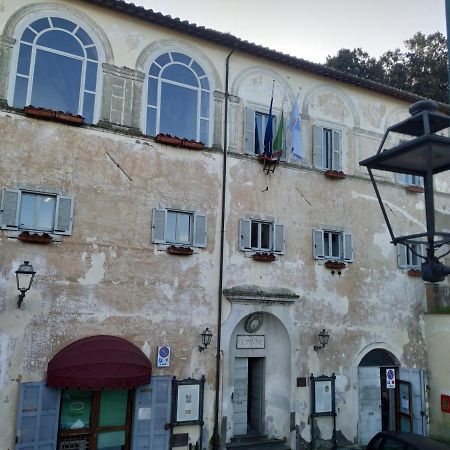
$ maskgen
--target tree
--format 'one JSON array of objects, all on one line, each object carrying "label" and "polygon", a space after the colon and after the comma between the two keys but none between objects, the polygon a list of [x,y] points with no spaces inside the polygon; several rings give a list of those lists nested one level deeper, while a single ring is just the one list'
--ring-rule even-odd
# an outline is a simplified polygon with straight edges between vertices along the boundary
[{"label": "tree", "polygon": [[360,48],[339,50],[336,56],[328,56],[326,60],[326,66],[352,74],[359,77],[386,84],[399,89],[414,93],[421,96],[446,103],[448,98],[447,43],[445,36],[440,31],[427,36],[422,33],[418,32],[412,38],[405,41],[405,52],[398,49],[386,51],[378,60],[372,57]]}]

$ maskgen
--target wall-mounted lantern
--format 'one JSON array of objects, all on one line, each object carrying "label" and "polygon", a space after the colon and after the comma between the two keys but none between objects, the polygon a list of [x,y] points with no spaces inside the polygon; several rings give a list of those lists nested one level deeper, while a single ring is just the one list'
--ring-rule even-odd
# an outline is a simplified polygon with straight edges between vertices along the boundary
[{"label": "wall-mounted lantern", "polygon": [[20,292],[17,305],[19,309],[20,308],[26,293],[30,288],[34,278],[35,272],[32,265],[28,261],[24,261],[24,263],[19,266],[18,270],[15,271],[17,284],[17,288]]},{"label": "wall-mounted lantern", "polygon": [[[411,117],[388,128],[375,155],[360,162],[360,165],[367,167],[368,172],[387,226],[391,237],[391,244],[403,244],[414,254],[424,260],[422,267],[422,280],[434,283],[443,281],[450,272],[450,268],[438,260],[445,257],[448,252],[442,251],[445,245],[450,243],[450,233],[445,229],[445,224],[441,224],[442,229],[437,229],[434,204],[433,176],[450,169],[450,137],[435,134],[450,127],[450,117],[437,112],[437,104],[429,99],[412,104],[409,110]],[[425,224],[420,224],[421,228],[415,232],[400,236],[396,235],[388,215],[372,170],[377,170],[422,177],[424,182]],[[407,141],[402,141],[397,145],[389,149],[382,149],[390,132],[413,137]],[[426,245],[428,254],[424,257],[416,251],[417,245]],[[437,249],[441,250],[441,255],[434,255]]]},{"label": "wall-mounted lantern", "polygon": [[211,342],[212,337],[212,333],[207,326],[206,328],[201,334],[202,345],[199,345],[198,348],[200,352],[201,352],[207,349],[207,348]]},{"label": "wall-mounted lantern", "polygon": [[314,350],[317,351],[324,348],[328,343],[330,335],[326,331],[325,329],[322,329],[318,336],[319,336],[319,343],[322,345],[316,345],[314,346]]}]

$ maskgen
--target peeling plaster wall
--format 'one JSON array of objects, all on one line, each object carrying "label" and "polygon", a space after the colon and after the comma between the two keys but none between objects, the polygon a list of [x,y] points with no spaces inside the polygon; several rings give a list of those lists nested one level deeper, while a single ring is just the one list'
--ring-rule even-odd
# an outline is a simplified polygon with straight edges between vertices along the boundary
[{"label": "peeling plaster wall", "polygon": [[[398,268],[396,256],[369,180],[358,161],[375,153],[386,126],[404,118],[408,105],[403,102],[236,52],[231,59],[228,181],[226,193],[224,288],[250,283],[264,288],[287,287],[301,297],[293,305],[260,304],[256,301],[237,308],[224,298],[222,348],[224,352],[222,371],[221,415],[230,417],[233,409],[228,399],[232,391],[229,357],[234,329],[249,312],[262,311],[277,318],[287,331],[290,350],[290,384],[286,387],[290,401],[285,419],[277,419],[266,427],[275,436],[288,438],[293,448],[295,434],[288,431],[289,412],[295,412],[301,438],[310,441],[310,387],[296,388],[296,377],[336,373],[337,428],[345,440],[357,441],[358,398],[357,367],[363,356],[374,347],[388,349],[404,366],[426,368],[424,334],[421,324],[425,298],[423,282]],[[13,448],[19,381],[44,380],[48,360],[66,345],[87,335],[108,334],[123,336],[137,345],[154,363],[157,345],[168,344],[172,347],[172,367],[154,370],[154,374],[171,374],[178,378],[206,376],[205,405],[205,435],[209,440],[213,427],[214,382],[219,255],[222,155],[219,148],[196,152],[160,145],[149,138],[88,126],[79,128],[31,119],[6,108],[0,112],[0,187],[42,190],[73,196],[75,204],[73,234],[47,246],[20,242],[8,232],[0,231],[0,418],[5,432],[0,450]],[[147,46],[166,40],[185,41],[216,69],[212,75],[218,90],[225,85],[223,66],[229,50],[79,1],[55,0],[54,4],[66,6],[89,17],[100,26],[112,46],[115,66],[134,68]],[[248,101],[268,106],[273,79],[275,83],[274,107],[288,110],[298,95],[306,160],[282,162],[270,176],[264,174],[257,159],[243,155],[243,116]],[[169,255],[151,242],[152,209],[169,207],[201,212],[208,217],[208,245],[187,258]],[[286,226],[286,254],[269,264],[254,261],[238,249],[239,219],[247,217],[273,220]],[[321,121],[343,127],[345,180],[331,180],[312,167],[312,127]],[[353,234],[354,260],[338,275],[314,260],[312,253],[312,230],[321,226],[343,227]],[[419,195],[406,192],[389,174],[378,173],[389,207],[401,229],[417,226],[424,213]],[[32,289],[26,296],[23,309],[18,311],[14,271],[23,260],[30,260],[38,273]],[[441,175],[437,184],[439,219],[444,224],[448,206],[448,176]],[[15,11],[39,1],[0,2],[0,31]],[[200,333],[208,325],[215,335],[210,350],[200,353],[197,349]],[[314,352],[318,331],[325,327],[332,335],[325,350]],[[223,116],[220,102],[216,103],[215,136],[220,136]],[[320,422],[322,438],[330,438],[330,427]],[[277,392],[272,387],[269,398],[274,399]],[[117,161],[127,176],[109,158]]]}]

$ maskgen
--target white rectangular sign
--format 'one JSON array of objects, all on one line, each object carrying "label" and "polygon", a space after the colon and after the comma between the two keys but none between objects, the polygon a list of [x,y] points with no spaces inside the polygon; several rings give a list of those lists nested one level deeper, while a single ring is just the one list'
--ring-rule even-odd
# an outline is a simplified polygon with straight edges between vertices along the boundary
[{"label": "white rectangular sign", "polygon": [[238,335],[236,342],[236,349],[265,349],[265,335]]},{"label": "white rectangular sign", "polygon": [[157,351],[157,367],[170,367],[170,358],[171,350],[169,346],[165,345],[161,346],[158,346]]}]

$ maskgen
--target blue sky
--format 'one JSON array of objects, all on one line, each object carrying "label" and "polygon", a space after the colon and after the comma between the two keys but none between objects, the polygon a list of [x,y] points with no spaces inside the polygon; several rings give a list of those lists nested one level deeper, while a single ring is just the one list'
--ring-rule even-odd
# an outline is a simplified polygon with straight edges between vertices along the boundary
[{"label": "blue sky", "polygon": [[377,57],[387,50],[403,46],[403,41],[411,37],[417,30],[427,34],[440,31],[446,35],[445,22],[445,0],[278,0],[134,0],[135,4],[210,28],[230,33],[247,40],[286,53],[315,62],[324,63],[327,55],[333,55],[341,48],[350,48],[361,47],[371,55]]}]

